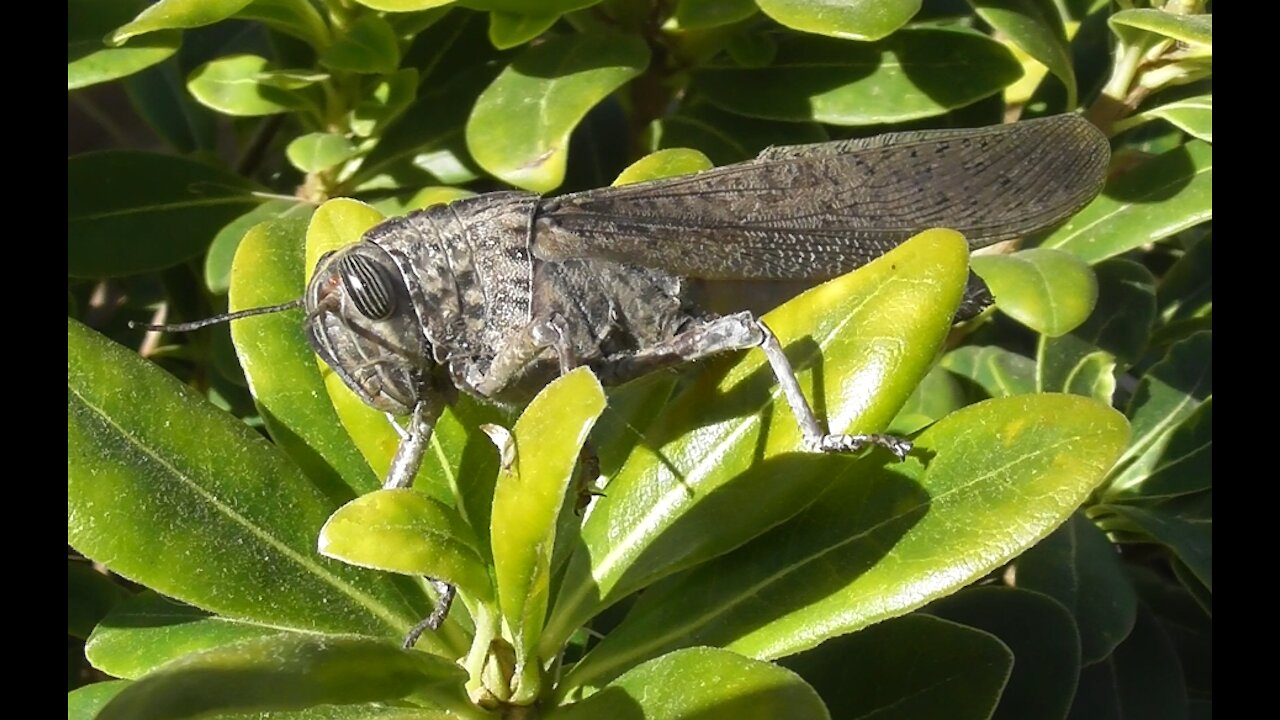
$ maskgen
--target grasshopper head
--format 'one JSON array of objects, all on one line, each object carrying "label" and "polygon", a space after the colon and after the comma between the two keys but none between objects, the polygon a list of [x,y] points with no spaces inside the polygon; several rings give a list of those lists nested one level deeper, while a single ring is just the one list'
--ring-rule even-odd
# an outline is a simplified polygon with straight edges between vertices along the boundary
[{"label": "grasshopper head", "polygon": [[392,258],[374,243],[362,242],[322,256],[305,294],[307,338],[318,356],[367,404],[379,410],[399,415],[409,414],[419,400],[432,366],[429,347],[411,303],[405,282]]}]

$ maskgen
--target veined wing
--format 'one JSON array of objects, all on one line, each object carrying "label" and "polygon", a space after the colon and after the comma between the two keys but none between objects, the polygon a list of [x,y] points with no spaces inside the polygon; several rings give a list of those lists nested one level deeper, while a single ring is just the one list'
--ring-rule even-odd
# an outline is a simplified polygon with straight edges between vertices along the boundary
[{"label": "veined wing", "polygon": [[767,149],[753,160],[687,176],[576,193],[543,201],[535,222],[534,254],[545,259],[600,258],[657,267],[688,277],[824,279],[844,273],[874,259],[917,232],[934,226],[960,230],[975,248],[1055,225],[1079,210],[1101,191],[1109,160],[1109,142],[1094,126],[1076,115],[1061,116],[977,129],[893,133],[866,139]]}]

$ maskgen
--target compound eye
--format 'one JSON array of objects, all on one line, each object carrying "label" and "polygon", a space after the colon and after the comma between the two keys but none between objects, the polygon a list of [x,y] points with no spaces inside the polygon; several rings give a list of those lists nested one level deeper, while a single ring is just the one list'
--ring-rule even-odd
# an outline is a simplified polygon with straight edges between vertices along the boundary
[{"label": "compound eye", "polygon": [[393,289],[395,281],[387,269],[365,256],[357,254],[347,254],[337,260],[338,270],[348,294],[358,311],[369,319],[376,320],[384,320],[390,317],[396,306],[396,295]]}]

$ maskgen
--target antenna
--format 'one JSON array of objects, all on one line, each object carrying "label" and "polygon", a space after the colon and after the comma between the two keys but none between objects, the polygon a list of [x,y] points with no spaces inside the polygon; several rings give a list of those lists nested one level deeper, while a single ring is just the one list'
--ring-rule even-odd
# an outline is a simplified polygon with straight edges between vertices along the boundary
[{"label": "antenna", "polygon": [[129,321],[128,325],[131,329],[142,328],[152,331],[177,332],[186,332],[212,325],[248,317],[284,311],[300,307],[305,303],[302,297],[281,304],[257,308],[253,308],[236,312],[223,314],[200,320],[185,323],[165,324],[146,324]]}]

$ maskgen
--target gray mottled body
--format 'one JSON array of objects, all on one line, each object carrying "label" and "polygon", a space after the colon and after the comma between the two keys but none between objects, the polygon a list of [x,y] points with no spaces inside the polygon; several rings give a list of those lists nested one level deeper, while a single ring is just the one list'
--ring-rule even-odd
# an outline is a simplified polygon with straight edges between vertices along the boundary
[{"label": "gray mottled body", "polygon": [[[323,258],[307,291],[308,333],[316,352],[369,404],[393,414],[413,414],[427,433],[442,404],[458,389],[498,401],[527,398],[556,374],[587,363],[607,382],[621,381],[659,367],[732,349],[758,346],[765,350],[812,449],[851,450],[878,436],[834,436],[821,431],[775,338],[750,312],[717,317],[692,306],[684,278],[742,280],[821,280],[855,269],[930,226],[960,230],[975,248],[1047,227],[1071,216],[1097,194],[1104,181],[1110,153],[1106,138],[1082,118],[1066,115],[989,128],[899,133],[817,145],[771,148],[754,160],[686,176],[546,198],[522,192],[491,193],[420,211],[375,226],[360,243]],[[897,453],[905,446],[883,441]]]}]

